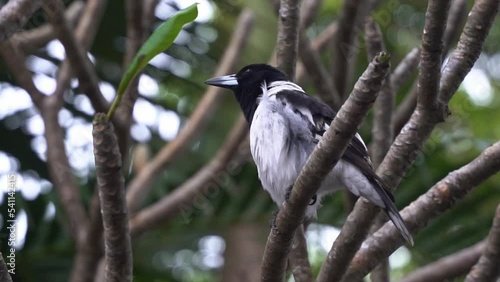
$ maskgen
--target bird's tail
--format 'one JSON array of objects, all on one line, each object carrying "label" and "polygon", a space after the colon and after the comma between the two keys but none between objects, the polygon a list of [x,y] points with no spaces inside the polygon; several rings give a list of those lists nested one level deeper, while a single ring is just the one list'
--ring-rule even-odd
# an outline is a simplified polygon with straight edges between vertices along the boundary
[{"label": "bird's tail", "polygon": [[388,201],[384,200],[385,206],[384,210],[387,214],[404,239],[411,245],[413,246],[414,242],[410,232],[409,231],[406,227],[404,222],[393,202],[388,199]]},{"label": "bird's tail", "polygon": [[399,212],[394,203],[395,200],[391,192],[383,188],[382,180],[377,177],[375,181],[372,182],[377,193],[380,197],[383,203],[383,207],[382,207],[388,216],[400,233],[402,237],[406,240],[406,242],[413,246],[414,242],[410,232],[406,227],[404,222]]}]

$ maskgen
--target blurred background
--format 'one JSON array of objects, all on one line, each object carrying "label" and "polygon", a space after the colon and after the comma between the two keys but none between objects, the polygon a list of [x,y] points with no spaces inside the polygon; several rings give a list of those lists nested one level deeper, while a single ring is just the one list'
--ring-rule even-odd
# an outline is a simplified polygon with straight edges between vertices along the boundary
[{"label": "blurred background", "polygon": [[[133,108],[133,124],[130,131],[133,142],[130,152],[132,160],[151,158],[167,143],[174,139],[206,90],[205,80],[211,77],[227,45],[239,14],[246,6],[255,12],[255,25],[237,68],[247,64],[268,62],[276,42],[276,18],[271,1],[254,1],[234,0],[220,1],[198,0],[199,15],[195,22],[187,25],[170,48],[153,59],[139,79],[139,97]],[[250,160],[228,179],[217,192],[201,198],[192,208],[154,229],[133,239],[134,281],[220,281],[239,252],[248,252],[248,264],[260,265],[259,255],[263,250],[269,229],[269,220],[276,207],[260,186],[254,164]],[[47,143],[44,137],[45,126],[28,93],[17,85],[4,63],[0,61],[0,192],[0,241],[2,250],[7,250],[7,190],[8,176],[15,173],[18,188],[16,196],[16,281],[67,281],[76,250],[65,224],[65,216],[58,198],[53,189],[46,162]],[[471,160],[489,145],[500,139],[500,26],[498,22],[493,27],[480,58],[451,102],[452,116],[435,130],[423,152],[395,193],[398,207],[403,208],[430,188],[434,183]],[[423,265],[475,243],[487,236],[496,205],[500,202],[500,177],[496,175],[481,185],[450,211],[434,221],[415,237],[416,246],[409,248],[403,247],[391,256],[392,277],[399,277]],[[161,174],[142,206],[149,206],[180,185],[214,157],[241,110],[230,92],[226,91],[203,132],[189,149]],[[71,89],[64,94],[64,106],[59,113],[59,122],[65,133],[65,148],[85,206],[89,205],[96,184],[91,121],[95,112],[87,96],[78,90],[78,79],[73,79]],[[100,80],[99,86],[106,99],[112,102],[123,71],[126,29],[123,1],[109,1],[95,41],[88,55],[95,66]],[[413,48],[419,46],[425,15],[426,3],[422,1],[383,1],[377,11],[384,11],[383,21],[378,20],[394,67]],[[319,268],[345,219],[347,210],[342,192],[324,202],[316,223],[311,225],[307,232],[310,259],[315,271]],[[58,66],[65,57],[64,47],[57,39],[27,54],[26,64],[38,89],[47,96],[55,90]],[[309,37],[314,38],[337,18],[343,1],[325,0],[317,17],[307,32]],[[186,7],[195,1],[160,0],[154,11],[154,27],[178,10]],[[358,77],[368,64],[362,37],[353,77]],[[372,116],[371,112],[359,132],[368,144],[371,138]],[[397,102],[401,101],[414,82],[408,81],[398,93]],[[307,79],[302,86],[310,93],[316,92]],[[26,28],[32,29],[45,24],[47,20],[39,20]],[[330,66],[330,53],[322,52],[325,65]],[[134,177],[131,160],[126,179]],[[45,19],[45,15],[39,10],[36,17]],[[468,1],[468,12],[474,1]]]}]

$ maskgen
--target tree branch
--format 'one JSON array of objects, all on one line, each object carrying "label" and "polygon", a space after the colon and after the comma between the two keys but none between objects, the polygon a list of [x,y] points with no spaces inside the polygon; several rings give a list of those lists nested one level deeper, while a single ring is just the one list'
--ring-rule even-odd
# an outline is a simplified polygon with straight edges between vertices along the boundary
[{"label": "tree branch", "polygon": [[31,72],[26,68],[25,61],[25,56],[24,52],[16,51],[13,47],[10,41],[11,40],[0,43],[0,53],[18,85],[27,91],[31,98],[34,104],[41,110],[43,101],[46,96],[41,92],[36,87],[33,82]]},{"label": "tree branch", "polygon": [[441,74],[441,59],[443,52],[443,38],[446,27],[448,12],[450,5],[450,0],[435,0],[429,1],[426,13],[426,18],[422,38],[422,49],[420,57],[418,82],[417,87],[417,104],[423,113],[428,109],[435,107],[435,102],[438,94],[439,86],[439,82]]},{"label": "tree branch", "polygon": [[305,29],[307,29],[314,21],[320,9],[323,2],[323,0],[309,0],[302,3],[301,2],[300,21],[300,28]]},{"label": "tree branch", "polygon": [[442,258],[432,263],[419,268],[403,278],[398,282],[434,282],[451,281],[460,276],[465,275],[478,260],[484,248],[485,242],[482,241],[474,245]]},{"label": "tree branch", "polygon": [[39,0],[11,0],[1,7],[0,12],[0,44],[6,40],[10,37],[17,31],[21,29],[28,21],[31,17],[34,12],[39,9],[43,1]]},{"label": "tree branch", "polygon": [[[88,0],[82,15],[75,31],[75,37],[78,41],[78,45],[85,50],[89,50],[95,38],[96,33],[102,19],[107,2],[107,0]],[[56,89],[51,96],[54,97],[54,103],[62,104],[62,96],[69,86],[73,73],[68,59],[65,59],[59,68],[57,79],[57,84]],[[85,93],[89,98],[94,109],[98,112],[106,112],[108,107],[107,101],[101,96],[88,95],[90,93]],[[88,63],[88,60],[85,53],[85,55],[84,61]],[[81,53],[74,56],[80,57]]]},{"label": "tree branch", "polygon": [[300,7],[300,0],[281,0],[280,4],[278,20],[277,53],[277,67],[286,74],[293,80],[295,73],[295,66],[297,57],[298,45],[298,34],[300,19],[299,21]]},{"label": "tree branch", "polygon": [[[236,151],[247,135],[248,131],[248,126],[246,121],[242,115],[241,115],[223,144],[218,151],[213,159],[193,176],[186,181],[180,186],[164,197],[156,203],[142,210],[133,217],[130,221],[130,227],[132,236],[137,236],[161,223],[164,223],[180,213],[183,215],[185,220],[189,222],[192,209],[191,207],[195,198],[200,195],[204,197],[212,192],[213,183],[217,181],[217,177],[221,175],[228,177],[234,169],[240,166],[242,162],[230,160],[234,157]],[[221,183],[216,183],[216,189],[222,189]]]},{"label": "tree branch", "polygon": [[468,16],[467,22],[461,35],[457,47],[450,57],[443,71],[439,96],[439,100],[446,104],[451,99],[466,75],[473,66],[480,54],[485,40],[488,34],[494,20],[498,12],[499,0],[477,0]]},{"label": "tree branch", "polygon": [[291,191],[289,199],[281,206],[276,218],[276,225],[270,232],[262,264],[262,281],[283,281],[287,258],[295,231],[302,222],[308,204],[324,178],[331,170],[339,159],[361,123],[368,110],[373,103],[389,68],[389,55],[380,53],[370,64],[367,69],[357,82],[352,93],[337,115],[309,158],[295,182],[294,186]]},{"label": "tree branch", "polygon": [[79,88],[88,96],[91,101],[98,101],[92,104],[97,112],[103,112],[107,110],[107,102],[104,98],[101,92],[98,84],[99,80],[92,64],[86,55],[86,51],[76,39],[64,16],[64,4],[59,0],[49,0],[44,3],[43,7],[49,18],[59,39],[64,46],[67,56],[72,68],[79,80]]},{"label": "tree branch", "polygon": [[[166,167],[170,164],[179,156],[181,152],[193,142],[202,131],[208,118],[215,109],[221,97],[222,88],[209,87],[201,100],[189,119],[176,138],[167,145],[165,145],[152,161],[136,176],[128,186],[127,193],[127,200],[130,213],[133,214],[139,207],[143,200],[147,195],[151,185]],[[254,20],[254,15],[252,11],[247,9],[242,12],[239,17],[237,26],[232,36],[231,40],[215,73],[215,76],[225,75],[233,69],[240,57],[249,36]]]},{"label": "tree branch", "polygon": [[112,123],[106,120],[106,116],[102,113],[97,113],[93,122],[93,134],[94,152],[96,167],[96,174],[99,192],[104,230],[106,265],[106,280],[109,281],[123,282],[132,281],[132,255],[130,237],[128,225],[127,207],[125,197],[124,178],[122,172],[122,160],[120,155],[116,137]]},{"label": "tree branch", "polygon": [[12,74],[19,85],[27,91],[40,112],[45,126],[44,136],[48,144],[52,144],[47,147],[47,161],[52,182],[62,204],[65,214],[68,218],[68,223],[71,235],[78,245],[83,240],[88,221],[87,216],[80,197],[79,191],[66,155],[64,141],[64,133],[59,124],[58,119],[58,108],[55,104],[51,103],[50,99],[39,91],[33,83],[32,76],[24,64],[25,60],[24,53],[20,51],[16,52],[10,42],[4,42],[0,51]]},{"label": "tree branch", "polygon": [[13,282],[13,281],[9,273],[9,269],[8,269],[4,259],[3,256],[3,255],[0,251],[0,282]]},{"label": "tree branch", "polygon": [[302,225],[296,230],[291,248],[289,259],[289,263],[292,273],[294,277],[294,281],[299,282],[308,282],[313,281],[313,276],[310,263],[308,257],[307,243],[305,235],[305,227],[306,226]]},{"label": "tree branch", "polygon": [[485,247],[481,256],[478,262],[474,266],[467,276],[464,282],[496,281],[499,278],[500,274],[500,205],[498,205],[493,222]]},{"label": "tree branch", "polygon": [[320,99],[334,109],[340,108],[342,101],[340,96],[330,77],[328,72],[322,63],[319,53],[312,49],[310,42],[305,33],[302,29],[299,36],[299,55],[304,68],[308,73],[308,75],[317,91]]},{"label": "tree branch", "polygon": [[[463,25],[462,23],[466,10],[465,0],[455,0],[451,5],[445,32],[443,36],[443,50],[441,60],[443,62],[450,48],[454,38],[458,36],[459,27]],[[414,83],[405,98],[400,104],[393,116],[392,121],[395,134],[398,134],[411,116],[417,103],[417,83]],[[393,79],[393,87],[397,87],[395,91],[397,91],[401,86],[409,77],[412,71],[407,74],[408,78],[403,72],[401,72],[401,78],[397,80]],[[415,60],[409,63],[413,65],[419,63],[420,51],[414,53],[416,54]],[[404,58],[413,59],[408,57],[411,56],[412,51]],[[397,67],[394,72],[395,74],[401,71]]]},{"label": "tree branch", "polygon": [[[377,173],[389,189],[395,190],[408,168],[412,165],[425,142],[436,125],[443,120],[443,113],[447,111],[441,106],[434,106],[430,108],[419,107],[397,137],[383,161],[377,169]],[[440,97],[443,97],[442,93],[453,93],[457,90],[458,86],[479,56],[481,47],[494,19],[499,0],[491,0],[496,2],[496,7],[489,7],[488,13],[479,14],[477,6],[483,6],[486,0],[475,2],[473,10],[470,15],[464,32],[461,41],[470,39],[467,30],[474,30],[473,36],[479,43],[474,42],[474,47],[479,47],[479,51],[475,48],[471,51],[465,47],[462,53],[470,59],[467,63],[457,63],[458,69],[450,68],[449,73],[443,75],[442,81],[450,80],[441,84]],[[348,265],[356,250],[358,250],[363,240],[366,236],[374,218],[379,209],[365,200],[361,198],[356,204],[353,210],[347,219],[339,236],[332,247],[330,252],[341,258],[344,266]],[[340,278],[346,269],[335,264],[338,272],[333,276]],[[440,98],[444,103],[450,101]],[[449,79],[453,77],[456,81]],[[479,25],[479,29],[474,27]],[[451,94],[446,98],[451,98]]]},{"label": "tree branch", "polygon": [[[337,21],[332,23],[322,32],[313,40],[312,40],[310,44],[312,50],[319,53],[324,50],[335,35],[338,29]],[[306,70],[304,64],[300,61],[297,66],[296,75],[296,80],[299,84],[305,79],[306,75]],[[300,53],[300,46],[299,51]],[[332,83],[334,82],[329,82]]]},{"label": "tree branch", "polygon": [[418,66],[420,58],[420,48],[416,47],[406,54],[406,55],[399,63],[397,67],[395,68],[391,74],[391,79],[392,89],[397,93],[400,89],[411,77]]},{"label": "tree branch", "polygon": [[[123,60],[123,68],[125,71],[140,48],[142,44],[146,39],[146,35],[143,17],[146,16],[143,11],[144,3],[143,1],[130,0],[125,0],[126,32],[126,48]],[[130,133],[130,129],[132,122],[132,116],[133,108],[138,96],[138,86],[140,75],[139,73],[129,84],[125,91],[124,96],[115,113],[116,119],[121,121],[121,126],[117,129],[117,134],[121,155],[124,160],[127,159],[131,138]]]},{"label": "tree branch", "polygon": [[[389,75],[384,82],[374,105],[374,125],[372,131],[372,159],[375,169],[381,163],[385,155],[389,149],[393,140],[393,131],[391,127],[391,119],[394,106],[394,93],[391,86],[391,79]],[[369,18],[365,25],[365,38],[369,59],[371,59],[378,53],[386,50],[381,31],[377,23],[371,18]]]},{"label": "tree branch", "polygon": [[338,18],[338,30],[333,39],[332,60],[333,84],[337,87],[337,91],[344,101],[347,94],[346,90],[348,77],[347,76],[350,72],[350,60],[354,48],[353,41],[357,33],[356,26],[356,21],[362,7],[366,3],[362,0],[345,0],[343,3],[342,9]]},{"label": "tree branch", "polygon": [[[459,169],[454,171],[433,186],[428,192],[421,196],[415,201],[401,212],[403,218],[409,230],[413,235],[426,226],[430,221],[453,207],[456,202],[466,196],[475,187],[488,178],[496,173],[500,170],[500,142],[497,142],[483,151],[476,159]],[[403,244],[404,240],[399,234],[396,228],[390,223],[386,223],[385,225],[365,241],[366,247],[360,249],[352,261],[351,266],[342,281],[356,281],[360,280],[383,259],[387,257],[399,247]]]},{"label": "tree branch", "polygon": [[100,206],[99,189],[97,185],[96,186],[91,201],[89,209],[89,223],[87,227],[84,231],[83,240],[76,245],[77,251],[70,274],[69,281],[74,282],[92,282],[94,279],[100,259],[103,255],[104,248],[102,242],[103,225]]},{"label": "tree branch", "polygon": [[[56,34],[52,25],[50,24],[45,24],[40,27],[28,30],[18,32],[12,35],[11,39],[10,37],[11,43],[15,49],[21,49],[26,53],[30,53],[39,48],[44,47],[47,43],[55,38]],[[73,29],[76,25],[81,16],[84,9],[85,5],[83,1],[78,0],[71,3],[68,7],[65,12],[65,18]]]},{"label": "tree branch", "polygon": [[459,32],[463,26],[463,22],[465,18],[466,14],[467,2],[466,0],[454,0],[451,5],[446,26],[446,29],[443,37],[443,41],[444,51],[442,55],[442,61],[444,61],[447,55],[448,51],[451,47],[453,42],[455,41],[459,34]]}]

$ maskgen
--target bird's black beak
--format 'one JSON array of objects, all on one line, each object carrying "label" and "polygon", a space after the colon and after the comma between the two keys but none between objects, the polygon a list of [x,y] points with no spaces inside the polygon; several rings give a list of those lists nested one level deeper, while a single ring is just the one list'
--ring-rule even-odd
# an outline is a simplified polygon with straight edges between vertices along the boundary
[{"label": "bird's black beak", "polygon": [[229,75],[218,77],[212,78],[205,81],[206,84],[219,87],[232,89],[238,86],[238,82],[235,74],[231,74],[233,75]]}]

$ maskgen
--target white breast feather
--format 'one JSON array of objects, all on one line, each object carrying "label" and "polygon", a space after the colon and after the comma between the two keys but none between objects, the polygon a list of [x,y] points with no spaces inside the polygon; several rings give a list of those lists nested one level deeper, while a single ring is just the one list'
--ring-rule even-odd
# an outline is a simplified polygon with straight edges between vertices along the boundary
[{"label": "white breast feather", "polygon": [[[294,90],[303,92],[302,88],[292,82],[278,81],[270,84],[262,83],[262,95],[259,99],[259,104],[254,114],[250,130],[250,144],[251,152],[257,167],[259,176],[264,189],[268,191],[274,201],[280,206],[285,200],[286,189],[292,185],[300,172],[316,143],[311,135],[305,120],[294,111],[298,110],[314,126],[314,121],[310,110],[305,107],[295,105],[295,108],[288,104],[283,105],[276,97],[277,93],[284,90]],[[346,177],[353,177],[357,187],[348,187],[356,194],[367,195],[366,191],[358,186],[367,187],[367,179],[362,176],[358,170],[341,160],[325,180],[318,192],[318,203],[309,207],[306,216],[314,217],[322,197],[341,188],[339,184],[346,182]],[[297,134],[309,135],[312,139],[297,141]],[[322,139],[320,135],[314,136],[317,140]],[[329,126],[325,124],[323,130],[327,130]],[[290,129],[295,130],[292,137]],[[355,137],[362,140],[358,133]]]}]

